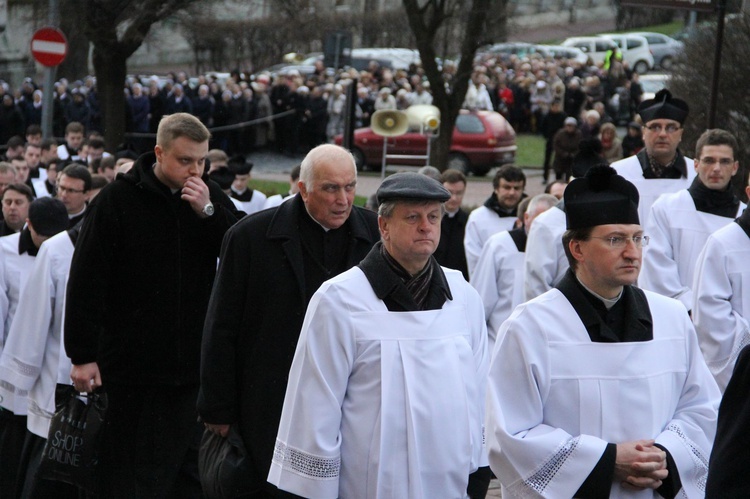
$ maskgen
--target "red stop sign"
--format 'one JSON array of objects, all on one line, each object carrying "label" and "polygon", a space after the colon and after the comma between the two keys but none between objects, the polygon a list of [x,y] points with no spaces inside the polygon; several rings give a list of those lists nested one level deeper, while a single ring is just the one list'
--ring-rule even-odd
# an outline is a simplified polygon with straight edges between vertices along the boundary
[{"label": "red stop sign", "polygon": [[63,33],[58,29],[51,27],[45,27],[36,31],[33,36],[31,42],[31,52],[36,61],[45,66],[52,67],[59,65],[65,59],[67,52],[67,41]]}]

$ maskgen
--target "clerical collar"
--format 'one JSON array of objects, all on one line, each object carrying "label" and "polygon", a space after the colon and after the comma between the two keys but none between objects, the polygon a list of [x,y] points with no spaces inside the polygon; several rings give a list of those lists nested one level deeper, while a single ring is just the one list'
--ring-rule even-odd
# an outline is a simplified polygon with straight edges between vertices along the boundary
[{"label": "clerical collar", "polygon": [[716,190],[708,188],[701,180],[699,176],[696,176],[688,190],[698,211],[720,216],[731,218],[736,216],[740,201],[733,193],[730,184],[724,190]]},{"label": "clerical collar", "polygon": [[77,213],[73,214],[68,214],[69,219],[72,219],[81,215],[85,212],[86,208],[86,204],[84,204],[83,209]]},{"label": "clerical collar", "polygon": [[333,229],[327,228],[324,226],[316,219],[310,213],[308,209],[306,203],[305,205],[305,210],[310,219],[323,229],[326,233]]},{"label": "clerical collar", "polygon": [[445,216],[446,216],[449,218],[453,218],[460,210],[460,208],[459,208],[452,212],[446,210],[445,212]]},{"label": "clerical collar", "polygon": [[622,287],[619,294],[614,298],[608,299],[600,295],[592,290],[581,281],[577,275],[575,275],[576,279],[581,286],[588,292],[593,296],[601,301],[607,310],[609,310],[619,301],[622,296],[623,292]]}]

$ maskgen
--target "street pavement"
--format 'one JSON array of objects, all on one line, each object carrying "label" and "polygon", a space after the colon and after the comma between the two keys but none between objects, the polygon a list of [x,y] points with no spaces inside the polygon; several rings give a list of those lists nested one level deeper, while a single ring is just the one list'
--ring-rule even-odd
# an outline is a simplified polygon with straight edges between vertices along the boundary
[{"label": "street pavement", "polygon": [[[467,185],[467,189],[463,203],[464,208],[468,210],[481,206],[492,192],[492,177],[494,171],[486,177],[479,179],[469,178]],[[376,192],[381,182],[380,177],[367,174],[363,175],[359,174],[357,184],[357,195],[367,197]],[[530,197],[543,192],[544,187],[541,183],[541,171],[533,169],[525,169],[527,180],[527,185],[525,191]],[[271,180],[283,182],[288,181],[289,175],[288,170],[284,173],[254,171],[252,173],[254,179]],[[405,168],[403,170],[416,171],[416,168]]]}]

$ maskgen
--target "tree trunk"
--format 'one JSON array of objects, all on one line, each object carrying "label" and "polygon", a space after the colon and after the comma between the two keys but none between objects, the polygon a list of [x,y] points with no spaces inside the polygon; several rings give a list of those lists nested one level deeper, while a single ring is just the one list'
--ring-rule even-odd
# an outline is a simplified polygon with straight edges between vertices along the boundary
[{"label": "tree trunk", "polygon": [[126,103],[123,89],[127,71],[127,57],[123,57],[117,50],[107,49],[102,45],[94,48],[93,57],[93,63],[97,79],[97,86],[99,91],[104,131],[105,147],[109,152],[119,150],[124,141],[125,125],[125,109]]},{"label": "tree trunk", "polygon": [[68,16],[62,15],[60,21],[60,28],[65,34],[68,44],[67,56],[65,60],[58,69],[57,78],[66,78],[71,82],[89,74],[88,62],[90,43],[88,38],[78,24],[80,20],[75,16]]}]

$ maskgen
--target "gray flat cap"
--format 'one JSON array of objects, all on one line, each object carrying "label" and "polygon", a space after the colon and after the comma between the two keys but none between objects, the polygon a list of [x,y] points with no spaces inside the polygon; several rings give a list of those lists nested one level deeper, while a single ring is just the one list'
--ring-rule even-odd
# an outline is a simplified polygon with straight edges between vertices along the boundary
[{"label": "gray flat cap", "polygon": [[392,175],[385,179],[379,188],[376,194],[379,204],[389,200],[400,199],[419,200],[444,202],[450,199],[451,195],[449,191],[443,187],[441,183],[425,175],[411,172],[405,172]]}]

